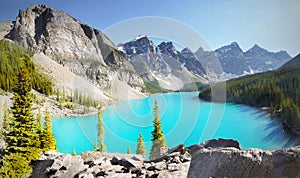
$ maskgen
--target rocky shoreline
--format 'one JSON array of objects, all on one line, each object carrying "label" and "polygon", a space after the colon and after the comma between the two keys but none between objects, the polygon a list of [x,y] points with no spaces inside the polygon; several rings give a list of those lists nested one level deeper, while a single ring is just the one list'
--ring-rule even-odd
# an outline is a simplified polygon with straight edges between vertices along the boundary
[{"label": "rocky shoreline", "polygon": [[237,141],[229,139],[214,139],[198,145],[193,145],[185,148],[181,146],[171,149],[160,158],[153,160],[145,160],[142,156],[133,154],[106,153],[96,152],[86,152],[76,156],[65,154],[50,152],[43,154],[41,158],[32,162],[33,171],[31,175],[32,178],[56,177],[82,177],[86,178],[99,177],[144,177],[151,178],[158,177],[188,177],[192,178],[205,177],[241,177],[245,178],[250,177],[300,177],[300,146],[271,151],[256,149],[241,150],[240,144]]}]

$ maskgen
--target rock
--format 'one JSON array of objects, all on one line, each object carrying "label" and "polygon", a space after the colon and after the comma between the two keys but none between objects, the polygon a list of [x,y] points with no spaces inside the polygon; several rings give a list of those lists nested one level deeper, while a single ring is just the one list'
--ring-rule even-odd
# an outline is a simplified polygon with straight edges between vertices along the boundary
[{"label": "rock", "polygon": [[224,148],[231,147],[241,150],[241,146],[240,146],[239,142],[238,142],[235,140],[230,139],[226,139],[218,138],[220,139],[216,139],[208,140],[208,141],[201,144],[204,148],[210,148],[208,147],[213,148],[222,147]]},{"label": "rock", "polygon": [[[266,151],[259,149],[240,150],[235,147],[231,144],[225,144],[225,147],[220,147],[215,143],[220,143],[224,144],[224,139],[222,142],[214,140],[215,141],[210,142],[212,147],[208,146],[204,147],[205,143],[197,146],[191,146],[191,152],[192,158],[189,170],[188,177],[235,177],[300,177],[300,170],[298,169],[300,166],[300,147],[294,147],[286,149],[275,151]],[[229,141],[225,143],[235,143],[231,140],[227,140]]]},{"label": "rock", "polygon": [[[40,159],[32,162],[33,171],[30,177],[57,177],[61,178],[68,177],[156,177],[188,177],[192,178],[205,177],[243,177],[247,178],[254,177],[300,177],[300,146],[293,147],[274,151],[269,151],[257,149],[240,150],[238,142],[233,140],[217,139],[219,140],[211,140],[201,144],[188,147],[182,152],[182,149],[169,149],[170,152],[160,158],[153,160],[136,160],[137,155],[113,153],[85,152],[78,156],[74,156],[52,152],[45,153]],[[176,148],[182,148],[182,146],[174,147]]]}]

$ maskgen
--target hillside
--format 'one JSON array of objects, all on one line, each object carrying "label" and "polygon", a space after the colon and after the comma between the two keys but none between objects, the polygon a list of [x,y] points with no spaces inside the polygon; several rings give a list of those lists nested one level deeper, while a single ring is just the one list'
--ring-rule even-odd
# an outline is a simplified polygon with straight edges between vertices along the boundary
[{"label": "hillside", "polygon": [[284,70],[299,69],[300,67],[300,54],[298,54],[298,55],[294,57],[294,58],[283,65],[278,69],[280,70]]},{"label": "hillside", "polygon": [[50,95],[52,91],[53,84],[49,77],[42,73],[31,60],[33,53],[29,51],[24,49],[17,45],[7,40],[2,39],[0,42],[0,62],[1,60],[0,67],[0,89],[9,92],[15,87],[18,82],[17,76],[19,72],[20,67],[21,67],[29,71],[32,82],[33,88],[43,94]]},{"label": "hillside", "polygon": [[[300,134],[300,88],[300,69],[297,64],[299,60],[299,54],[289,62],[284,65],[279,70],[273,71],[257,74],[252,75],[230,80],[226,83],[226,98],[228,102],[233,102],[245,104],[257,107],[270,107],[269,112],[273,115],[278,117],[282,119],[283,125],[288,127],[290,129],[295,133]],[[211,100],[211,88],[204,88],[199,94],[199,98],[206,100]]]}]

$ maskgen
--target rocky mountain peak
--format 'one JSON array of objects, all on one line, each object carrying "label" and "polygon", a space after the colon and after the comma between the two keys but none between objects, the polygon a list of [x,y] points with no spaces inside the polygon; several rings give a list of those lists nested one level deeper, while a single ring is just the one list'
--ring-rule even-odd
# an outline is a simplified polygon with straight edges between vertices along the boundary
[{"label": "rocky mountain peak", "polygon": [[229,54],[232,57],[233,56],[237,57],[241,55],[242,55],[243,52],[241,48],[240,47],[237,42],[234,42],[230,44],[222,47],[218,49],[215,51],[217,55],[220,59],[220,57],[222,58],[227,57],[229,56],[225,54]]},{"label": "rocky mountain peak", "polygon": [[145,35],[140,35],[132,41],[122,44],[118,45],[121,50],[126,53],[126,54],[129,58],[131,55],[137,54],[136,55],[148,53],[156,53],[156,48],[153,42]]},{"label": "rocky mountain peak", "polygon": [[42,5],[34,5],[24,10],[20,10],[11,30],[6,37],[19,44],[19,45],[36,53],[41,53],[54,60],[75,74],[99,82],[101,89],[105,90],[111,88],[112,77],[134,87],[140,91],[143,84],[142,79],[137,76],[132,65],[123,53],[119,51],[115,45],[111,42],[109,38],[100,31],[89,26],[72,17],[64,12]]},{"label": "rocky mountain peak", "polygon": [[181,54],[188,53],[194,53],[187,47],[181,50]]},{"label": "rocky mountain peak", "polygon": [[105,65],[104,59],[110,54],[114,45],[102,32],[82,23],[78,20],[63,12],[43,5],[33,5],[24,11],[20,10],[12,29],[7,37],[22,46],[36,52],[40,52],[52,57],[57,60],[80,59],[86,59],[100,62]]},{"label": "rocky mountain peak", "polygon": [[161,53],[169,56],[174,58],[178,58],[178,52],[172,42],[163,42],[159,44],[158,47]]},{"label": "rocky mountain peak", "polygon": [[247,51],[246,50],[245,54],[250,53],[257,53],[264,54],[268,52],[267,50],[263,48],[256,44],[254,46]]}]

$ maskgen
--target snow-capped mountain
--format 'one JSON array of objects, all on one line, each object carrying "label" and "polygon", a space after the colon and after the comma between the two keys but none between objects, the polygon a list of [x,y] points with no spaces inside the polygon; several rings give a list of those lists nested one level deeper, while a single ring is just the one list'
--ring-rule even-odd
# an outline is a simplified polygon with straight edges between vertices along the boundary
[{"label": "snow-capped mountain", "polygon": [[124,52],[129,59],[130,57],[130,61],[139,75],[145,79],[153,81],[155,79],[159,82],[160,86],[164,88],[173,90],[177,90],[183,87],[187,83],[191,83],[197,81],[204,81],[205,72],[202,67],[200,63],[192,52],[186,48],[180,52],[175,47],[172,42],[163,42],[156,46],[154,44],[148,37],[143,35],[138,37],[132,41],[119,45],[118,49]]},{"label": "snow-capped mountain", "polygon": [[[262,72],[270,70],[274,70],[278,68],[286,62],[290,60],[291,58],[286,51],[280,51],[275,53],[267,51],[267,50],[262,48],[257,45],[255,45],[250,49],[244,53],[236,42],[234,42],[229,45],[224,46],[214,51],[205,51],[200,47],[195,53],[198,58],[201,62],[201,64],[211,72],[220,73],[227,75],[229,74],[236,77],[247,74],[251,74],[259,72]],[[214,58],[220,62],[217,65],[213,59]],[[219,66],[223,68],[221,70],[215,68]]]},{"label": "snow-capped mountain", "polygon": [[118,48],[124,52],[131,61],[139,75],[146,79],[154,80],[152,79],[159,74],[161,78],[173,76],[177,78],[182,78],[183,71],[188,74],[188,76],[193,78],[195,76],[205,78],[211,77],[211,74],[220,74],[225,76],[220,80],[236,77],[247,74],[251,74],[270,70],[274,70],[278,68],[283,64],[291,59],[287,52],[283,51],[276,52],[270,52],[267,50],[262,48],[255,44],[252,48],[245,52],[240,47],[238,43],[234,42],[213,51],[206,51],[200,47],[197,51],[193,52],[189,48],[185,48],[180,51],[176,49],[172,42],[163,42],[156,46],[147,36],[143,35],[138,37],[132,41],[122,44],[120,44]]}]

